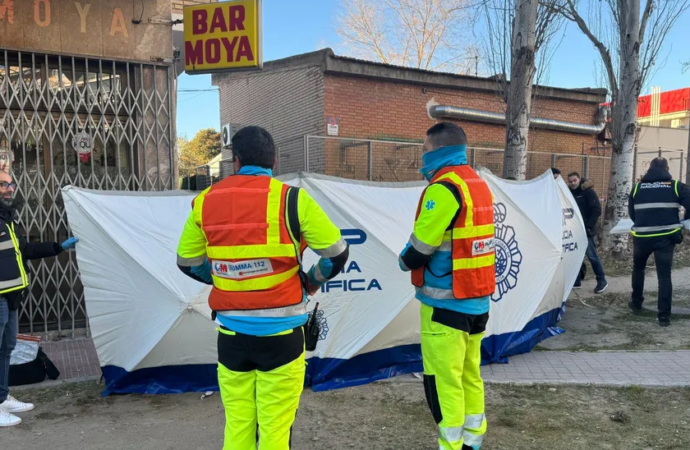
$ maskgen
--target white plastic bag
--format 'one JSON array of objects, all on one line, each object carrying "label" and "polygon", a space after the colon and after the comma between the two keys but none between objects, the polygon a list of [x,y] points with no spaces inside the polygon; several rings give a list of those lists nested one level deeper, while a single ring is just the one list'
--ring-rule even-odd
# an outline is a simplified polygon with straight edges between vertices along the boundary
[{"label": "white plastic bag", "polygon": [[40,344],[40,337],[24,335],[17,335],[17,344],[11,355],[10,360],[10,365],[18,365],[28,363],[34,361],[37,357]]},{"label": "white plastic bag", "polygon": [[628,218],[624,218],[619,221],[613,228],[610,232],[610,234],[626,234],[631,233],[634,222]]}]

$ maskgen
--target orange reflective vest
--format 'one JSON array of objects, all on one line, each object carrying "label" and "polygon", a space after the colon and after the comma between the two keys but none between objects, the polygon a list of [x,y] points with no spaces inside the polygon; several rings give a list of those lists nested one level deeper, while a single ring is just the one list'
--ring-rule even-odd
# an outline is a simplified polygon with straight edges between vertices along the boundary
[{"label": "orange reflective vest", "polygon": [[[301,278],[301,255],[304,248],[299,242],[299,223],[297,215],[297,198],[298,190],[268,176],[251,176],[235,175],[227,178],[194,199],[193,208],[194,219],[207,238],[207,256],[212,266],[213,288],[209,298],[210,308],[214,311],[243,311],[289,307],[303,302],[303,286]],[[294,236],[291,226],[297,228]]]},{"label": "orange reflective vest", "polygon": [[[431,184],[440,182],[451,185],[460,205],[460,212],[451,224],[453,295],[458,299],[468,299],[488,296],[493,294],[495,289],[495,254],[494,231],[493,200],[492,194],[486,182],[468,165],[448,166],[438,171],[431,180]],[[424,284],[425,267],[412,271],[412,283],[419,288]],[[421,212],[423,193],[417,211],[417,218]]]}]

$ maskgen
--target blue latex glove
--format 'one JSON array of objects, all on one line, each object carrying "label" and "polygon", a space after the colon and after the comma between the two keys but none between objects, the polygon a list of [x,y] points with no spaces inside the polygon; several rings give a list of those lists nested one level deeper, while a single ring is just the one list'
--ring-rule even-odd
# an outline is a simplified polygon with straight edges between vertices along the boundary
[{"label": "blue latex glove", "polygon": [[203,265],[195,266],[191,267],[191,273],[203,280],[210,285],[212,282],[212,267],[210,262],[206,259]]},{"label": "blue latex glove", "polygon": [[75,237],[71,237],[65,241],[61,244],[61,247],[66,251],[72,249],[74,249],[76,245],[79,241],[79,239]]}]

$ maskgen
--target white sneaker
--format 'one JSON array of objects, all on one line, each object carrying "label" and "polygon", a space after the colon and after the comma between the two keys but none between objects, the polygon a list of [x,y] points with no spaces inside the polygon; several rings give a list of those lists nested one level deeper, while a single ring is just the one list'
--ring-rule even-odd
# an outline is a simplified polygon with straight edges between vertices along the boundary
[{"label": "white sneaker", "polygon": [[0,409],[4,409],[7,413],[19,413],[26,412],[30,411],[34,409],[34,405],[30,403],[24,403],[19,401],[10,395],[5,399],[7,400],[0,405]]},{"label": "white sneaker", "polygon": [[10,427],[18,425],[22,422],[22,419],[18,417],[11,414],[2,408],[0,408],[0,427]]}]

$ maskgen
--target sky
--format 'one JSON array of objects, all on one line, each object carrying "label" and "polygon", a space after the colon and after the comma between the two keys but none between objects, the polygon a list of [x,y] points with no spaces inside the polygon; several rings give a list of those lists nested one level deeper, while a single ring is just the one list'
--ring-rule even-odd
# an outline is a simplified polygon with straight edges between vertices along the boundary
[{"label": "sky", "polygon": [[[263,0],[264,33],[263,40],[264,62],[330,47],[338,54],[339,37],[335,31],[335,19],[342,0]],[[596,71],[599,55],[590,42],[574,24],[567,24],[563,37],[552,60],[546,85],[568,88],[597,87]],[[210,75],[190,75],[182,74],[179,79],[177,120],[178,134],[191,139],[198,130],[205,128],[220,128],[218,91],[199,91],[213,88]],[[690,12],[686,12],[678,21],[668,36],[661,54],[663,62],[657,65],[655,73],[642,94],[648,93],[651,86],[660,86],[663,91],[690,87],[690,72],[682,73],[681,62],[690,60],[690,48],[687,44],[687,37],[690,26]]]}]

